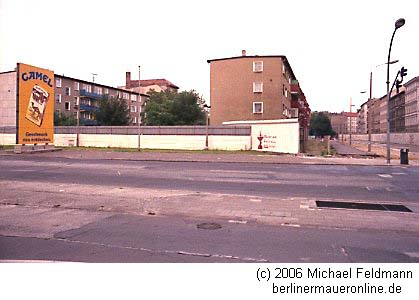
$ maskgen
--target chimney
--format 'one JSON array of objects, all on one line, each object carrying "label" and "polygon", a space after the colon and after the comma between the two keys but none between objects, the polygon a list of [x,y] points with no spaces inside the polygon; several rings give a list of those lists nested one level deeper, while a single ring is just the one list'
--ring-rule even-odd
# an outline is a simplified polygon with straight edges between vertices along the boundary
[{"label": "chimney", "polygon": [[242,50],[242,56],[246,56],[246,50]]},{"label": "chimney", "polygon": [[126,84],[125,88],[129,89],[130,87],[131,89],[131,74],[130,72],[126,72]]}]

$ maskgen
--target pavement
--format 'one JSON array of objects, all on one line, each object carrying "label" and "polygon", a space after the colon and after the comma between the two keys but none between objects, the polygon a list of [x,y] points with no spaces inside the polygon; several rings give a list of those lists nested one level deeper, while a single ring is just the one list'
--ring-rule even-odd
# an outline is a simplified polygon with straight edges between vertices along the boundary
[{"label": "pavement", "polygon": [[[364,152],[348,146],[335,143],[336,147],[343,150],[338,150],[338,153],[353,153],[354,157],[346,155],[346,157],[328,156],[311,156],[304,154],[293,155],[293,154],[260,153],[260,154],[254,152],[248,153],[230,152],[208,151],[208,153],[200,152],[157,150],[150,151],[150,150],[122,152],[117,150],[84,150],[67,148],[62,151],[45,153],[28,153],[16,154],[4,151],[0,151],[0,157],[9,155],[30,156],[56,157],[74,159],[93,159],[116,160],[149,161],[184,162],[209,162],[232,163],[251,163],[274,164],[296,164],[319,165],[354,165],[377,166],[388,166],[385,157],[375,157],[359,154]],[[391,160],[391,165],[396,166],[400,165],[400,160],[397,158]],[[409,165],[419,165],[419,161],[410,160]]]}]

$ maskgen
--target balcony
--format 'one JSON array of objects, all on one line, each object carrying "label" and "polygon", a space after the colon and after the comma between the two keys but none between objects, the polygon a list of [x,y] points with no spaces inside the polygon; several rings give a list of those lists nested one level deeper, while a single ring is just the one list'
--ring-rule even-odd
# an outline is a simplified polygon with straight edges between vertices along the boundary
[{"label": "balcony", "polygon": [[80,121],[80,125],[85,126],[94,126],[98,125],[97,120],[87,119],[81,118]]},{"label": "balcony", "polygon": [[81,91],[80,89],[80,97],[86,97],[92,99],[99,100],[103,99],[103,95],[97,93],[87,92],[87,91],[82,89]]},{"label": "balcony", "polygon": [[94,112],[99,110],[99,108],[95,106],[92,106],[84,104],[80,104],[80,111],[85,111]]}]

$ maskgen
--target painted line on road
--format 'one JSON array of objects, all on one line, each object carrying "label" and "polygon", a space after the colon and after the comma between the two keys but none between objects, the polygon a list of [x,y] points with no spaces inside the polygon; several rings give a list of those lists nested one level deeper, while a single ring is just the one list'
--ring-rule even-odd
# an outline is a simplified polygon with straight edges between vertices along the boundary
[{"label": "painted line on road", "polygon": [[281,226],[292,227],[299,228],[302,226],[298,224],[285,223],[281,223]]},{"label": "painted line on road", "polygon": [[380,177],[385,178],[392,178],[393,176],[389,174],[376,174]]},{"label": "painted line on road", "polygon": [[263,201],[260,199],[251,199],[248,201],[252,202],[256,202],[259,203]]},{"label": "painted line on road", "polygon": [[247,221],[237,220],[228,220],[228,223],[241,224],[247,224]]},{"label": "painted line on road", "polygon": [[419,252],[404,252],[404,254],[412,258],[419,258]]}]

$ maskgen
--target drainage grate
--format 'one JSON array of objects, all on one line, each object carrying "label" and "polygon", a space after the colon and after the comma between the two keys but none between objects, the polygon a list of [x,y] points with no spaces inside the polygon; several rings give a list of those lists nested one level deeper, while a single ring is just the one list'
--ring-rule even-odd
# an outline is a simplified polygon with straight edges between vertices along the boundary
[{"label": "drainage grate", "polygon": [[368,203],[343,202],[329,201],[316,201],[316,203],[317,207],[334,208],[352,209],[371,210],[389,211],[408,212],[412,212],[410,209],[403,205],[388,204]]},{"label": "drainage grate", "polygon": [[197,227],[199,229],[207,229],[211,230],[220,229],[223,227],[220,224],[216,223],[200,223],[202,224],[198,224]]}]

